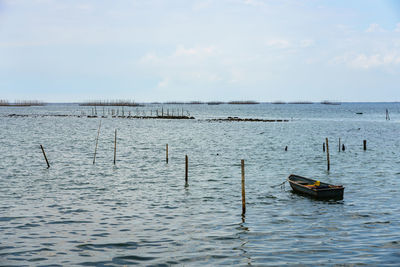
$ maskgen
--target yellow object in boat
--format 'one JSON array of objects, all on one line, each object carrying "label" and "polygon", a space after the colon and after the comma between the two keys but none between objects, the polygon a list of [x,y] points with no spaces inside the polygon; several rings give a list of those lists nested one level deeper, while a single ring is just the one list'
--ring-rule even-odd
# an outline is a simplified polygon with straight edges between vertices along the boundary
[{"label": "yellow object in boat", "polygon": [[317,181],[313,184],[316,186],[320,186],[320,181]]}]

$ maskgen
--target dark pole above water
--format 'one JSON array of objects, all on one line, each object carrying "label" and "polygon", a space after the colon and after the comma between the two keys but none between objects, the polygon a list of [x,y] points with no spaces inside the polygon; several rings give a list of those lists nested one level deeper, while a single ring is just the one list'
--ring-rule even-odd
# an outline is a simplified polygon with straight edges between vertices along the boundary
[{"label": "dark pole above water", "polygon": [[246,212],[246,208],[245,193],[245,168],[244,159],[242,159],[241,162],[241,178],[242,196],[242,216],[244,216]]},{"label": "dark pole above water", "polygon": [[50,164],[49,163],[46,155],[44,149],[42,145],[40,145],[41,149],[43,154],[48,167],[46,168],[50,168]]}]

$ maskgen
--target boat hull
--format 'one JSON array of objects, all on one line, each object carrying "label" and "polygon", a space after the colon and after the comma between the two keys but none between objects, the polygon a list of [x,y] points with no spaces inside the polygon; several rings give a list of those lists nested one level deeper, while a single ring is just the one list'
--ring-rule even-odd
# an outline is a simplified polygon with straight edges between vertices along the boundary
[{"label": "boat hull", "polygon": [[315,184],[316,180],[311,179],[295,175],[290,175],[288,178],[290,185],[294,192],[312,197],[318,199],[339,199],[337,200],[343,199],[344,191],[344,186],[337,186],[324,183],[321,183],[321,188],[311,188],[305,185]]}]

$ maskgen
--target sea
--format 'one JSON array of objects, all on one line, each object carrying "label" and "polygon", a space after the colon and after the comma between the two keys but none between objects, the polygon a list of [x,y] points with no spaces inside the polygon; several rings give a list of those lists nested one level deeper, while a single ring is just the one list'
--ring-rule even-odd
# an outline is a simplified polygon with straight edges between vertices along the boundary
[{"label": "sea", "polygon": [[[163,104],[154,103],[138,107],[124,107],[124,118],[111,116],[112,109],[122,115],[122,107],[89,107],[76,104],[55,104],[33,107],[0,107],[0,266],[223,266],[335,266],[400,266],[400,103],[343,103],[339,105],[313,104],[278,104],[264,103],[251,105]],[[286,181],[290,173],[345,187],[343,200],[316,200],[293,192]],[[167,113],[190,115],[195,119],[158,119],[126,118],[126,116],[152,116],[161,111]],[[241,160],[244,160],[246,213],[242,215]],[[276,122],[220,120],[228,117],[289,121]],[[331,170],[327,171],[327,154],[322,148],[328,137]],[[185,183],[185,155],[188,159],[188,184]],[[50,167],[46,163],[40,145],[45,151]],[[168,143],[168,164],[165,156]],[[362,146],[366,139],[366,151]],[[97,142],[96,159],[93,163]]]}]

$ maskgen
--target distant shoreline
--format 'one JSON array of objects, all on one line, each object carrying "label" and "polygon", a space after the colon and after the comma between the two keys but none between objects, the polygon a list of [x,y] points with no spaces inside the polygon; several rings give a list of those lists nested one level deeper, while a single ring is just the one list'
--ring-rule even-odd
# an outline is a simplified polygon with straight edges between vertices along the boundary
[{"label": "distant shoreline", "polygon": [[282,101],[262,102],[253,101],[252,103],[247,103],[247,101],[232,101],[228,102],[216,101],[205,102],[193,101],[183,102],[171,101],[166,102],[138,102],[134,105],[130,104],[129,105],[117,104],[87,104],[83,102],[44,102],[40,104],[12,104],[14,103],[6,104],[0,104],[0,107],[37,107],[49,105],[68,105],[91,106],[118,106],[137,107],[141,107],[145,105],[211,105],[256,105],[261,104],[284,105],[307,105],[314,104],[329,105],[352,104],[369,104],[371,103],[376,104],[380,103],[385,104],[395,104],[400,103],[400,101],[382,102],[383,101],[369,102],[362,102],[336,101],[328,102],[320,101],[316,102],[306,101],[294,101],[286,102]]}]

